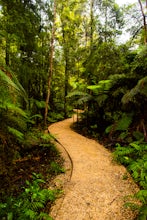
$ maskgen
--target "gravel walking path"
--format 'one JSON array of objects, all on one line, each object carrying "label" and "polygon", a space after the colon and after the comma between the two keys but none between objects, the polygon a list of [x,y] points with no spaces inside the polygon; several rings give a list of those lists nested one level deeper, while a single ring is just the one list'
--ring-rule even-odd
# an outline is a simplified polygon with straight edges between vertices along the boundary
[{"label": "gravel walking path", "polygon": [[[133,212],[129,209],[124,208],[124,202],[128,199],[128,195],[133,195],[138,189],[136,185],[132,180],[129,175],[130,174],[126,174],[126,169],[122,166],[112,162],[112,154],[106,149],[101,145],[95,141],[82,136],[79,134],[73,131],[70,127],[73,122],[73,119],[68,119],[61,122],[56,123],[50,126],[49,130],[64,147],[66,150],[66,152],[64,151],[62,146],[58,145],[65,159],[65,166],[67,170],[66,174],[62,175],[56,181],[56,185],[63,185],[64,190],[64,194],[58,199],[52,208],[50,215],[56,220],[131,220],[135,219],[135,212]],[[129,178],[123,178],[127,175]],[[67,158],[71,157],[71,161]],[[67,154],[68,151],[69,156]]]}]

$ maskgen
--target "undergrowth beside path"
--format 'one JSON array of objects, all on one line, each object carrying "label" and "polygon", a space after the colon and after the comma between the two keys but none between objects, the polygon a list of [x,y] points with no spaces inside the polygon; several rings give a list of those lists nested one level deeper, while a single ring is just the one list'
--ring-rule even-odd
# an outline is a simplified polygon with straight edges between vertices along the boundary
[{"label": "undergrowth beside path", "polygon": [[[54,178],[60,173],[64,172],[63,165],[63,160],[55,146],[50,142],[50,136],[46,134],[41,137],[43,138],[38,140],[34,146],[33,145],[28,149],[23,149],[19,155],[18,158],[13,161],[13,167],[11,167],[10,172],[6,174],[0,175],[0,219],[7,220],[34,220],[40,219],[49,220],[53,219],[49,215],[50,209],[52,204],[55,200],[61,193],[61,190],[56,188],[52,186]],[[33,137],[31,140],[33,144]]]}]

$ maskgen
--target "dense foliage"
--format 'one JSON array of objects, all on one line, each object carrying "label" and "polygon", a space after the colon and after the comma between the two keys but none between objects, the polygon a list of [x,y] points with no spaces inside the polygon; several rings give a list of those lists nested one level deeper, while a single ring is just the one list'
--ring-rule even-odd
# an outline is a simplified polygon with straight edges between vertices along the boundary
[{"label": "dense foliage", "polygon": [[[117,160],[126,165],[132,174],[135,180],[140,186],[141,190],[137,195],[141,200],[143,204],[141,211],[142,218],[146,218],[146,212],[144,207],[146,206],[146,175],[147,151],[146,147],[147,137],[147,50],[146,42],[147,42],[146,18],[145,14],[142,10],[144,1],[138,1],[139,4],[125,6],[121,8],[115,2],[115,0],[107,1],[109,0],[66,0],[62,1],[56,0],[49,1],[37,0],[22,0],[18,1],[14,0],[0,0],[0,178],[7,177],[9,182],[16,160],[22,159],[24,152],[28,152],[37,147],[53,147],[50,142],[51,136],[47,136],[40,131],[42,127],[54,122],[70,116],[73,108],[80,108],[84,110],[78,125],[82,133],[93,136],[97,139],[102,141],[115,152],[115,156]],[[123,27],[132,34],[128,42],[122,43],[119,37],[123,31]],[[64,171],[53,161],[50,166],[50,171],[55,174]],[[4,205],[5,210],[10,209],[9,205]],[[21,203],[24,194],[17,200]],[[17,201],[14,199],[9,198],[16,205]],[[33,208],[29,213],[35,216]],[[24,210],[24,205],[20,207]],[[12,215],[10,210],[10,220]],[[39,132],[35,129],[40,128]]]},{"label": "dense foliage", "polygon": [[24,188],[24,192],[21,193],[18,198],[12,197],[8,197],[6,201],[2,203],[1,201],[0,206],[0,210],[1,208],[0,217],[3,219],[11,219],[11,220],[15,219],[26,220],[26,219],[31,220],[31,219],[38,220],[44,219],[48,220],[52,220],[52,219],[45,210],[46,204],[54,201],[56,197],[59,192],[58,192],[54,190],[42,189],[39,185],[45,183],[40,177],[41,176],[34,174],[34,179],[32,183],[28,181],[26,181],[26,185],[28,185]]},{"label": "dense foliage", "polygon": [[[120,162],[126,166],[132,175],[136,183],[138,183],[141,189],[138,193],[135,194],[135,197],[139,198],[139,199],[142,203],[142,205],[140,209],[140,212],[139,219],[146,219],[147,215],[147,211],[146,207],[147,201],[147,175],[146,177],[147,169],[147,145],[146,143],[142,143],[135,141],[137,142],[133,142],[128,145],[124,146],[122,146],[119,144],[117,144],[117,147],[115,152],[114,153],[115,159],[119,162]],[[130,204],[128,205],[132,205],[134,204]]]}]

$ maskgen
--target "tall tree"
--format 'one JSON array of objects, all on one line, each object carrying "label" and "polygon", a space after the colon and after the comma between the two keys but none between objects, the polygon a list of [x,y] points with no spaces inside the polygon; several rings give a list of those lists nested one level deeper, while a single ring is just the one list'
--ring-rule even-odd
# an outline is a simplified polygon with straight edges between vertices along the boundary
[{"label": "tall tree", "polygon": [[77,1],[76,0],[76,5],[73,0],[68,1],[66,0],[61,3],[60,2],[59,8],[60,12],[59,12],[61,24],[61,32],[62,36],[61,39],[60,44],[63,50],[63,59],[65,64],[64,81],[64,117],[66,118],[68,114],[67,105],[67,96],[69,89],[69,78],[71,74],[72,76],[72,71],[75,65],[76,60],[75,57],[76,52],[79,44],[78,42],[80,38],[78,37],[81,18],[80,17],[82,9],[83,2]]},{"label": "tall tree", "polygon": [[91,0],[90,3],[90,45],[92,49],[93,41],[94,27],[94,0]]},{"label": "tall tree", "polygon": [[45,110],[44,121],[45,127],[47,122],[48,108],[49,102],[51,90],[51,83],[53,72],[53,64],[54,48],[55,35],[56,25],[56,6],[57,8],[56,4],[57,4],[56,0],[54,0],[53,9],[53,20],[51,37],[50,48],[49,62],[48,77],[48,83],[47,90],[46,103]]},{"label": "tall tree", "polygon": [[145,12],[147,9],[147,0],[145,2],[145,11],[143,5],[141,1],[142,0],[138,0],[140,7],[142,15],[143,21],[144,35],[144,43],[147,44],[147,27],[146,16]]}]

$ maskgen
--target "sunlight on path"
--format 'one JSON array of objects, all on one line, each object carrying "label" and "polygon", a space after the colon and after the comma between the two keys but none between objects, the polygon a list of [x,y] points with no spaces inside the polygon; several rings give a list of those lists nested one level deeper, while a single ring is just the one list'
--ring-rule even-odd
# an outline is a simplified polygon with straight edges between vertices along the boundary
[{"label": "sunlight on path", "polygon": [[127,195],[133,194],[138,190],[137,187],[130,178],[123,180],[123,176],[126,175],[126,169],[122,166],[112,163],[111,153],[106,150],[103,146],[99,144],[95,141],[82,136],[71,130],[70,127],[74,119],[68,119],[61,122],[56,123],[50,126],[49,129],[50,131],[66,149],[71,157],[73,162],[73,171],[71,179],[65,186],[65,194],[63,198],[61,204],[60,198],[52,208],[51,215],[55,220],[123,220],[133,220],[136,213],[133,213],[129,210],[124,208],[123,205]]}]

